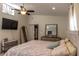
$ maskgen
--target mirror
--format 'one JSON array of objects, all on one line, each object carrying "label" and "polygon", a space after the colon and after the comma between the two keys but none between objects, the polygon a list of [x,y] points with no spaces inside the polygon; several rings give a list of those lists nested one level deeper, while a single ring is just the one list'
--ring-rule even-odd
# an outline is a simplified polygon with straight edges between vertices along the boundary
[{"label": "mirror", "polygon": [[46,24],[45,27],[45,35],[49,37],[57,37],[57,31],[58,33],[57,28],[57,24]]}]

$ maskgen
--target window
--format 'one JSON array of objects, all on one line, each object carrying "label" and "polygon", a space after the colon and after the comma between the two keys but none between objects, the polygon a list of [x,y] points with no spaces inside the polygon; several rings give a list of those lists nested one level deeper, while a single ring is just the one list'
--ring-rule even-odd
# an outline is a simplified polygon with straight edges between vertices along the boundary
[{"label": "window", "polygon": [[10,6],[6,4],[2,4],[2,12],[5,13],[12,15],[14,15],[14,11],[11,6]]},{"label": "window", "polygon": [[77,27],[77,23],[75,11],[74,6],[71,5],[70,8],[70,22],[69,20],[70,27],[70,31],[77,31],[78,30]]}]

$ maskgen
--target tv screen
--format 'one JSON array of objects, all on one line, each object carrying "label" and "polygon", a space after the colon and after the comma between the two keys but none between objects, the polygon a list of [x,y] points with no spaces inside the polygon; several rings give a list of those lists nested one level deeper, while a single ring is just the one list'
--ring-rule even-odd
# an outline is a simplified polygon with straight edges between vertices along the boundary
[{"label": "tv screen", "polygon": [[18,21],[13,20],[5,18],[3,18],[2,21],[2,29],[9,29],[16,30],[18,26]]}]

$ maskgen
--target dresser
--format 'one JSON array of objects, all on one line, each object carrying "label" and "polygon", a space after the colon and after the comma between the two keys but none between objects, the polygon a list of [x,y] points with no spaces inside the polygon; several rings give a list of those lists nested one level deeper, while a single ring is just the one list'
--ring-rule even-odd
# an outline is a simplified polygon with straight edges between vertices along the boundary
[{"label": "dresser", "polygon": [[41,40],[50,41],[57,41],[61,40],[61,37],[53,37],[43,36],[42,35]]}]

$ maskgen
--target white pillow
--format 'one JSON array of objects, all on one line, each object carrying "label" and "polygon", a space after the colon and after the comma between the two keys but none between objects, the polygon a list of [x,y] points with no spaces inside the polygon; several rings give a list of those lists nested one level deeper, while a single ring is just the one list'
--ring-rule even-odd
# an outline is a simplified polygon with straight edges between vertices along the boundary
[{"label": "white pillow", "polygon": [[74,45],[69,41],[67,42],[66,43],[67,48],[69,52],[70,57],[71,56],[75,56],[77,52],[76,46],[75,48]]},{"label": "white pillow", "polygon": [[64,44],[62,45],[61,45],[53,49],[51,53],[52,56],[68,56],[69,54],[69,53],[65,44]]},{"label": "white pillow", "polygon": [[70,40],[67,38],[66,37],[64,41],[67,42]]},{"label": "white pillow", "polygon": [[60,40],[60,45],[65,44],[65,41],[64,40]]}]

